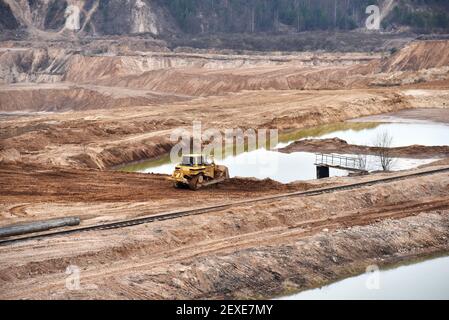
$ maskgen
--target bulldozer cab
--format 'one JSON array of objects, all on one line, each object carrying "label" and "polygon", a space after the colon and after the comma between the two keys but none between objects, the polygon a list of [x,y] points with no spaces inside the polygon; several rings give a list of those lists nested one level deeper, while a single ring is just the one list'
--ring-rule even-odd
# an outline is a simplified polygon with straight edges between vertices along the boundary
[{"label": "bulldozer cab", "polygon": [[182,161],[180,165],[180,166],[185,168],[185,170],[191,170],[188,168],[192,168],[192,170],[196,170],[193,173],[200,173],[198,170],[201,170],[201,173],[204,177],[214,178],[215,174],[215,164],[208,161],[208,160],[207,156],[203,155],[187,155],[182,157]]},{"label": "bulldozer cab", "polygon": [[209,165],[212,163],[209,163],[207,157],[203,155],[186,155],[182,157],[182,160],[181,165],[186,166],[202,166]]}]

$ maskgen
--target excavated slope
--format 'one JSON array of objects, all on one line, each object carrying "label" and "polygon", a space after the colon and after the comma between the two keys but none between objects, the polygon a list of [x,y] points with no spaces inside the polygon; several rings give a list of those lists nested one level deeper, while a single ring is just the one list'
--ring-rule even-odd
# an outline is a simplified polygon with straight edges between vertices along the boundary
[{"label": "excavated slope", "polygon": [[84,110],[103,109],[123,107],[130,107],[163,103],[167,103],[186,100],[188,97],[155,93],[143,90],[134,90],[122,88],[99,87],[95,86],[90,87],[84,86],[57,84],[45,84],[41,85],[32,85],[0,86],[0,111],[8,112],[17,111],[47,111],[56,112],[74,110]]},{"label": "excavated slope", "polygon": [[395,54],[383,64],[383,72],[406,71],[416,71],[422,69],[441,68],[439,67],[449,66],[449,41],[445,40],[439,41],[436,40],[432,41],[417,41],[410,44]]},{"label": "excavated slope", "polygon": [[[194,96],[208,96],[248,90],[280,90],[343,89],[364,88],[376,86],[388,86],[430,81],[443,81],[449,77],[449,57],[446,53],[449,48],[449,41],[416,41],[383,61],[377,56],[368,56],[360,54],[317,54],[307,53],[285,56],[274,56],[199,54],[149,53],[130,56],[122,55],[104,56],[89,56],[73,50],[55,49],[0,49],[0,83],[6,84],[27,82],[38,83],[57,83],[62,82],[90,87],[95,86],[118,88],[110,91],[120,91],[124,88],[142,90],[158,93],[162,98],[171,95]],[[58,91],[57,105],[45,98],[46,94],[41,88],[34,88],[40,92],[33,94],[10,90],[5,94],[1,88],[0,103],[2,110],[56,110],[101,108],[97,103],[108,107],[144,105],[153,102],[162,102],[157,96],[141,98],[141,93],[125,95],[139,97],[132,100],[108,101],[103,94],[78,89],[74,92],[66,92]],[[38,107],[25,106],[22,102],[33,102],[34,98]],[[49,92],[49,96],[55,96],[55,92]],[[73,100],[66,106],[67,99]]]}]

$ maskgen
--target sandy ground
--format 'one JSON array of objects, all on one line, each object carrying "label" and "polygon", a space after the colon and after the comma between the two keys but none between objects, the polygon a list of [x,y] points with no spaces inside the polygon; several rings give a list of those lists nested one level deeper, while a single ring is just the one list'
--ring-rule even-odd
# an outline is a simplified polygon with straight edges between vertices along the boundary
[{"label": "sandy ground", "polygon": [[[17,298],[106,298],[151,299],[169,298],[244,297],[271,296],[316,285],[361,271],[371,263],[386,264],[427,254],[447,251],[449,244],[449,201],[448,197],[449,181],[447,173],[431,176],[363,188],[355,192],[353,190],[303,198],[291,198],[234,207],[193,217],[188,217],[117,230],[92,232],[17,244],[0,248],[0,281],[2,289],[0,297],[8,299]],[[71,291],[65,287],[65,270],[71,264],[81,269],[81,290]]]},{"label": "sandy ground", "polygon": [[24,222],[35,221],[67,216],[80,216],[83,225],[89,225],[112,221],[193,207],[200,207],[275,194],[306,190],[329,185],[325,182],[312,181],[308,183],[294,183],[286,185],[270,180],[263,180],[234,178],[224,183],[193,192],[187,189],[175,189],[166,175],[140,174],[126,173],[111,171],[94,171],[54,168],[45,168],[29,166],[14,166],[0,167],[0,226]]},{"label": "sandy ground", "polygon": [[[363,181],[391,175],[386,173],[363,177],[340,178],[283,185],[269,180],[233,179],[223,184],[195,192],[174,189],[163,175],[132,174],[110,171],[115,165],[164,156],[175,143],[168,138],[175,128],[191,128],[193,121],[202,121],[203,129],[254,128],[277,128],[281,133],[368,116],[408,111],[424,120],[442,119],[449,106],[448,63],[445,42],[420,42],[408,46],[390,58],[333,55],[326,58],[313,55],[291,59],[234,57],[138,56],[91,57],[56,49],[1,52],[0,95],[0,225],[76,215],[82,218],[83,226],[181,209],[192,208],[332,185]],[[386,265],[431,254],[449,252],[449,174],[440,174],[316,196],[287,198],[240,205],[199,215],[114,230],[106,230],[31,241],[0,247],[0,298],[7,299],[74,299],[253,298],[268,297],[312,287],[360,272],[371,263]],[[65,269],[71,265],[80,270],[81,290],[67,290]],[[447,165],[447,159],[442,159],[437,165]]]}]

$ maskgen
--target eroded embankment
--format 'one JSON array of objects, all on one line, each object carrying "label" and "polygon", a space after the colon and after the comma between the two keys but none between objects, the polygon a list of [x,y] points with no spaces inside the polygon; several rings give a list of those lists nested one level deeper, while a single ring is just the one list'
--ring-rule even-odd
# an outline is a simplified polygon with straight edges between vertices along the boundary
[{"label": "eroded embankment", "polygon": [[147,72],[162,70],[201,70],[205,72],[213,70],[230,70],[234,72],[243,69],[253,69],[270,67],[276,69],[285,66],[309,67],[350,66],[379,60],[381,56],[377,55],[360,53],[326,53],[302,52],[286,55],[275,53],[263,55],[251,54],[243,55],[203,53],[146,52],[138,51],[112,52],[96,55],[91,53],[89,49],[66,49],[62,45],[56,48],[5,48],[0,51],[0,60],[2,67],[0,71],[0,83],[33,82],[46,82],[67,81],[79,83],[86,83],[99,80],[112,81],[116,78],[141,75]]},{"label": "eroded embankment", "polygon": [[301,152],[313,152],[328,153],[345,154],[368,155],[388,154],[388,156],[398,158],[414,158],[418,159],[433,158],[442,158],[449,157],[449,146],[429,146],[415,145],[403,147],[393,147],[386,150],[385,148],[356,145],[349,144],[344,140],[337,138],[331,139],[309,139],[296,141],[285,147],[278,150],[280,152],[286,153]]},{"label": "eroded embankment", "polygon": [[[202,54],[159,53],[155,52],[125,55],[95,56],[73,50],[55,49],[0,50],[0,82],[5,84],[29,82],[36,83],[54,83],[63,82],[87,85],[100,85],[111,87],[150,90],[172,95],[209,96],[249,90],[300,90],[347,89],[392,86],[410,84],[419,84],[423,82],[447,80],[447,70],[449,63],[444,54],[449,41],[417,41],[407,46],[392,56],[384,58],[377,56],[354,53],[349,54],[335,53],[301,53],[285,56],[274,55],[270,56]],[[27,105],[20,105],[20,98],[13,92],[9,95],[16,100],[16,105],[21,109],[25,109]],[[65,108],[59,105],[58,109]]]},{"label": "eroded embankment", "polygon": [[[178,298],[266,297],[280,294],[286,291],[308,288],[362,271],[371,263],[385,264],[449,249],[449,202],[447,194],[449,180],[446,173],[429,176],[309,197],[294,197],[261,203],[241,205],[215,212],[117,230],[108,230],[28,242],[0,248],[0,279],[3,289],[2,298],[107,298],[151,299]],[[73,292],[65,288],[63,271],[69,264],[78,266],[82,271],[82,286],[87,289]]]},{"label": "eroded embankment", "polygon": [[[388,220],[368,226],[357,226],[328,233],[324,233],[302,240],[253,249],[247,249],[227,255],[207,257],[193,263],[187,271],[182,271],[179,265],[170,268],[169,274],[174,280],[178,277],[191,279],[186,281],[181,280],[180,295],[175,294],[176,297],[189,298],[196,278],[202,277],[210,291],[206,293],[194,289],[196,298],[264,298],[280,296],[316,287],[365,272],[368,266],[373,265],[384,267],[405,261],[409,261],[436,254],[447,253],[449,249],[449,211],[445,210],[394,221]],[[204,269],[217,271],[208,273],[199,271]]]},{"label": "eroded embankment", "polygon": [[[56,84],[74,84],[90,88],[74,88],[69,91],[55,90],[51,88],[29,88],[27,93],[11,90],[5,93],[0,91],[0,110],[61,110],[98,109],[105,105],[109,108],[128,105],[132,106],[164,101],[175,101],[186,98],[182,96],[209,96],[240,92],[247,90],[319,90],[330,89],[334,90],[379,87],[388,87],[413,84],[420,86],[427,82],[448,81],[449,62],[445,54],[449,41],[415,41],[391,56],[368,55],[359,53],[316,53],[306,52],[283,56],[276,54],[263,56],[257,55],[195,54],[165,52],[113,53],[109,55],[94,55],[88,51],[59,48],[3,48],[0,52],[0,83],[7,85],[15,83]],[[145,97],[143,92],[130,94],[129,98],[115,99],[91,88],[98,85],[109,88],[113,92],[140,90],[155,93]]]},{"label": "eroded embankment", "polygon": [[124,107],[132,108],[136,106],[160,104],[188,100],[189,97],[164,94],[160,94],[144,90],[138,90],[92,86],[79,86],[68,83],[62,84],[32,84],[8,86],[0,86],[0,112],[13,112],[18,111],[22,112],[33,111],[59,112],[85,110],[108,109]]}]

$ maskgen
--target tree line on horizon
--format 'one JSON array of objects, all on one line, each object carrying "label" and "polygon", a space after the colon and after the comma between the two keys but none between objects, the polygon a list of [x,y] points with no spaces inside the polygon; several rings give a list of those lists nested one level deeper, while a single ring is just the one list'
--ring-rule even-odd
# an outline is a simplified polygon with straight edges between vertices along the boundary
[{"label": "tree line on horizon", "polygon": [[[156,0],[162,5],[167,7],[179,26],[184,32],[193,34],[225,32],[232,33],[272,32],[281,32],[285,31],[298,32],[316,30],[352,30],[363,26],[367,17],[366,8],[370,5],[378,5],[383,1],[375,0],[174,0],[168,1]],[[449,0],[396,0],[398,2],[389,17],[383,22],[383,27],[387,29],[391,26],[408,26],[422,32],[440,29],[449,29]]]}]

